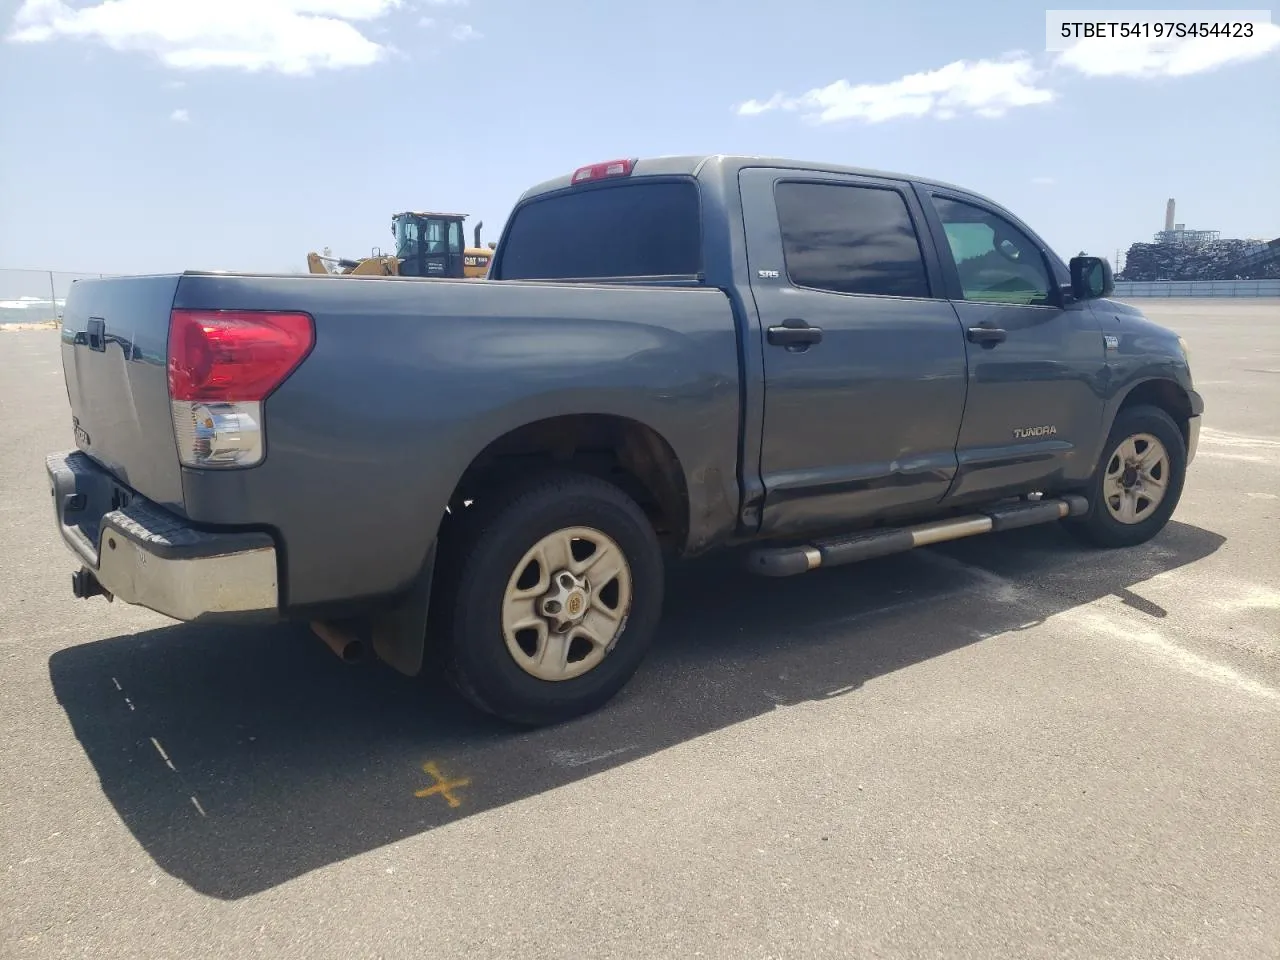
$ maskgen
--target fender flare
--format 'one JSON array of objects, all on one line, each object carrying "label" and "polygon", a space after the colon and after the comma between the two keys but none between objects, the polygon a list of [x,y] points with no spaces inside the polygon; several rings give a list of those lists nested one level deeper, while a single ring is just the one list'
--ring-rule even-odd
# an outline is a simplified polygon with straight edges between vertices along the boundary
[{"label": "fender flare", "polygon": [[[1192,388],[1186,386],[1175,378],[1162,373],[1152,373],[1132,380],[1110,397],[1105,406],[1096,445],[1093,451],[1093,462],[1096,462],[1120,412],[1135,392],[1151,384],[1167,384],[1167,388],[1175,389],[1186,401],[1188,413],[1177,412],[1175,416],[1199,417],[1203,412],[1204,402],[1200,394]],[[1165,407],[1157,402],[1157,406]]]}]

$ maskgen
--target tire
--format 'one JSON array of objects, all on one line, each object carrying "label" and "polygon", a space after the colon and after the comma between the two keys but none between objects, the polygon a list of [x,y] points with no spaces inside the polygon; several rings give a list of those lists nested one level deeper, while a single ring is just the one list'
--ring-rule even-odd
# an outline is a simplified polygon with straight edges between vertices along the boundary
[{"label": "tire", "polygon": [[[1184,484],[1186,467],[1186,445],[1181,432],[1168,413],[1154,406],[1136,406],[1121,411],[1116,418],[1085,494],[1090,502],[1089,512],[1083,516],[1065,521],[1067,528],[1081,540],[1091,545],[1106,548],[1130,547],[1147,542],[1166,526],[1180,499]],[[1127,452],[1145,461],[1157,456],[1158,470],[1153,463],[1146,466],[1153,472],[1146,478],[1125,465],[1120,448],[1125,444],[1130,444]],[[1165,486],[1158,499],[1151,497],[1158,489],[1152,482],[1163,476]],[[1158,459],[1160,450],[1153,449],[1152,438],[1163,450],[1163,460]],[[1125,510],[1126,503],[1132,506],[1131,512]]]},{"label": "tire", "polygon": [[[586,474],[556,471],[482,495],[441,540],[447,557],[438,609],[442,615],[431,639],[449,683],[479,709],[516,724],[535,727],[557,723],[597,710],[625,687],[648,651],[661,614],[664,585],[663,555],[653,528],[639,506],[616,486]],[[571,531],[576,531],[575,550],[591,545],[604,552],[562,562]],[[607,559],[619,570],[606,582],[580,566]],[[522,562],[540,542],[551,568],[538,559]],[[536,597],[507,601],[509,588],[536,592]],[[543,621],[544,628],[513,629],[513,623]],[[571,589],[549,579],[569,572]],[[576,627],[569,618],[571,610],[580,614]],[[583,638],[589,633],[608,644]]]}]

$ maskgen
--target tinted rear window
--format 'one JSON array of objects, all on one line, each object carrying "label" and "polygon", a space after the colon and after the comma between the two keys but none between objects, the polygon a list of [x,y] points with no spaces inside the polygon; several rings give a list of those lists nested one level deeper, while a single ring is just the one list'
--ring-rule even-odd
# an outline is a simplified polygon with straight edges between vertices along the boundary
[{"label": "tinted rear window", "polygon": [[644,181],[568,193],[527,204],[517,212],[504,245],[500,266],[494,276],[503,279],[562,279],[688,275],[701,273],[701,236],[698,186],[690,181]]}]

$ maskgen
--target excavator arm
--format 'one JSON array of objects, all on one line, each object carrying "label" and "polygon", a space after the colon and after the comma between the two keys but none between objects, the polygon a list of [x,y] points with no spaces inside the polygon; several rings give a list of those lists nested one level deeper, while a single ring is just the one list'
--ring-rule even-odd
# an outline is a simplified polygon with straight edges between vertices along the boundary
[{"label": "excavator arm", "polygon": [[[314,274],[337,275],[341,276],[352,275],[393,276],[399,275],[399,262],[396,257],[388,255],[371,257],[358,261],[342,258],[324,257],[314,252],[308,252],[307,259],[309,272]],[[337,269],[331,269],[330,264],[336,265]]]}]

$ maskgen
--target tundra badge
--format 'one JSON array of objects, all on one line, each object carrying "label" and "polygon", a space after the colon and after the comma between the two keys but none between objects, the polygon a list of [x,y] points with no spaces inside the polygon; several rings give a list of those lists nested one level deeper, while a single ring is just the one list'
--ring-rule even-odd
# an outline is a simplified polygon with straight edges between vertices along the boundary
[{"label": "tundra badge", "polygon": [[1043,425],[1030,427],[1016,428],[1013,431],[1014,437],[1018,439],[1023,439],[1056,435],[1057,429],[1055,425]]}]

